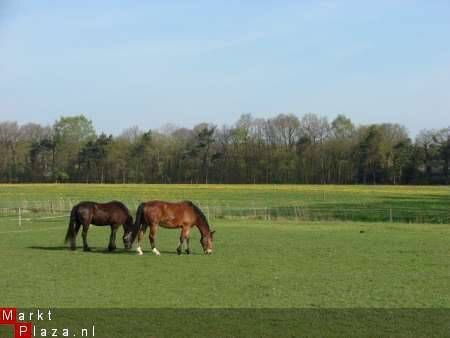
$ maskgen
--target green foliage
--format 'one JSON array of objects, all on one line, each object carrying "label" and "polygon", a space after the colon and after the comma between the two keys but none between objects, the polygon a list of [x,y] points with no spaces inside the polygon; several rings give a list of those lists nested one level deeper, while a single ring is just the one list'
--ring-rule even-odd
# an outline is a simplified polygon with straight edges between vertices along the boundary
[{"label": "green foliage", "polygon": [[89,142],[93,142],[96,136],[92,123],[83,115],[68,117],[61,117],[53,126],[54,133],[55,153],[54,167],[55,179],[59,181],[66,181],[69,177],[76,180],[80,180],[81,168],[81,151]]},{"label": "green foliage", "polygon": [[93,127],[92,122],[83,115],[67,117],[62,117],[57,121],[55,122],[54,127],[56,141],[61,143],[66,142],[75,144],[80,143],[85,143],[95,138],[95,131]]},{"label": "green foliage", "polygon": [[109,149],[113,141],[113,137],[104,135],[106,134],[101,134],[99,137],[94,140],[89,140],[86,144],[82,149],[80,153],[80,162],[81,170],[83,173],[82,175],[87,183],[93,180],[102,183],[104,182],[104,174],[106,166],[108,165],[107,160]]},{"label": "green foliage", "polygon": [[339,139],[351,138],[355,131],[355,127],[349,118],[348,118],[344,115],[338,115],[332,122],[331,126],[334,136]]}]

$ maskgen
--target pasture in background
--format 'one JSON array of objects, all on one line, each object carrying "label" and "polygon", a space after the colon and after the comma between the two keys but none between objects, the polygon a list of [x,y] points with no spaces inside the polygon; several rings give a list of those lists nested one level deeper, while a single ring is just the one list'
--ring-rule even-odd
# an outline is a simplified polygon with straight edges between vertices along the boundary
[{"label": "pasture in background", "polygon": [[140,202],[155,199],[174,201],[191,200],[201,207],[210,220],[223,219],[252,219],[267,220],[284,219],[300,221],[359,221],[382,222],[429,223],[450,224],[450,187],[393,186],[273,185],[102,185],[60,184],[46,185],[32,184],[30,185],[0,185],[0,217],[7,217],[19,224],[19,217],[23,223],[37,218],[54,217],[63,217],[69,213],[73,205],[82,200],[90,200],[104,202],[115,199],[124,202],[133,213]]}]

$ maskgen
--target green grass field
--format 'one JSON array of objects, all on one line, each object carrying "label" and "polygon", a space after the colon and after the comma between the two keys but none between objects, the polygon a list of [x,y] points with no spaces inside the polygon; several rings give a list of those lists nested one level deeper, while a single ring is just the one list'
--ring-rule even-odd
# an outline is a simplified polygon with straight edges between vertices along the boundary
[{"label": "green grass field", "polygon": [[[435,309],[450,308],[450,228],[448,223],[422,224],[382,222],[307,221],[293,217],[262,219],[244,217],[212,218],[212,227],[217,231],[213,256],[202,256],[197,230],[192,232],[193,255],[176,256],[175,251],[179,231],[160,229],[157,244],[163,256],[152,256],[146,239],[144,256],[137,256],[134,251],[125,252],[120,239],[117,253],[106,253],[109,229],[92,226],[88,237],[94,252],[70,251],[64,247],[63,241],[67,226],[67,216],[48,216],[29,213],[19,229],[16,216],[0,216],[0,303],[22,307],[91,308],[265,308],[278,309],[383,308],[398,309],[402,308]],[[28,206],[35,202],[64,198],[78,201],[84,199],[105,201],[111,199],[134,201],[150,199],[191,199],[202,205],[232,205],[236,207],[254,206],[263,207],[304,204],[334,208],[362,203],[368,206],[392,203],[424,212],[434,208],[440,210],[445,207],[448,216],[449,188],[392,187],[246,186],[161,186],[6,185],[0,187],[0,207]]]},{"label": "green grass field", "polygon": [[158,244],[163,256],[152,256],[148,246],[144,256],[136,256],[134,252],[119,251],[112,254],[105,252],[108,235],[107,229],[95,227],[90,229],[90,243],[96,250],[87,254],[80,249],[73,253],[61,245],[67,225],[60,221],[40,221],[18,230],[14,226],[3,224],[0,234],[0,267],[3,275],[0,281],[0,298],[2,302],[24,307],[44,306],[65,307],[265,307],[285,308],[290,307],[450,307],[449,272],[449,242],[450,228],[446,225],[434,225],[315,223],[244,221],[219,221],[214,224],[217,234],[215,254],[209,257],[202,255],[197,232],[193,236],[194,255],[178,257],[175,253],[178,231],[160,229]]}]

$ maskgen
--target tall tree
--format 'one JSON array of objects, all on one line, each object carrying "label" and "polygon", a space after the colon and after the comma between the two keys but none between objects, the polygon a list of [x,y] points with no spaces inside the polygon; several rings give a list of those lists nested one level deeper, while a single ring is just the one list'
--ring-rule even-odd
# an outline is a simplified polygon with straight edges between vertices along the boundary
[{"label": "tall tree", "polygon": [[54,174],[56,180],[66,180],[71,177],[78,181],[80,177],[81,160],[80,156],[81,150],[89,141],[94,141],[96,134],[91,121],[87,119],[84,115],[77,115],[79,116],[61,117],[54,125],[54,134],[56,153],[56,158],[55,160],[56,166]]},{"label": "tall tree", "polygon": [[83,171],[84,179],[87,183],[91,181],[100,183],[104,183],[105,179],[105,172],[107,169],[107,160],[109,148],[112,143],[113,139],[112,135],[108,136],[106,134],[102,133],[99,137],[94,140],[89,140],[84,146],[81,151],[80,156],[80,160]]},{"label": "tall tree", "polygon": [[206,123],[202,123],[194,127],[194,142],[192,146],[188,150],[186,154],[193,161],[198,163],[201,175],[201,181],[204,183],[208,183],[209,174],[209,170],[212,162],[220,157],[219,153],[213,149],[214,137],[216,126],[210,125]]},{"label": "tall tree", "polygon": [[340,114],[332,121],[331,126],[331,131],[334,137],[340,139],[346,139],[350,138],[354,135],[355,131],[355,127],[351,120],[344,115]]},{"label": "tall tree", "polygon": [[378,174],[380,173],[383,161],[382,146],[382,135],[379,129],[375,124],[367,128],[363,133],[361,140],[358,145],[356,156],[358,160],[358,175],[360,183],[377,183],[379,178]]},{"label": "tall tree", "polygon": [[18,146],[20,137],[20,133],[19,126],[17,122],[2,122],[0,125],[0,169],[7,182],[13,182],[17,181],[18,161]]}]

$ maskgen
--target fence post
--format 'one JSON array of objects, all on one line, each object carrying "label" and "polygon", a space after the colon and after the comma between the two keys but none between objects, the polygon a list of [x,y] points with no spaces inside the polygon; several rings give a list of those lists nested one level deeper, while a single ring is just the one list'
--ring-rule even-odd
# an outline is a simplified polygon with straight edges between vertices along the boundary
[{"label": "fence post", "polygon": [[392,207],[391,209],[390,207],[389,212],[390,221],[392,224],[393,220]]},{"label": "fence post", "polygon": [[22,227],[22,222],[21,213],[21,209],[19,206],[18,211],[18,215],[19,227]]}]

